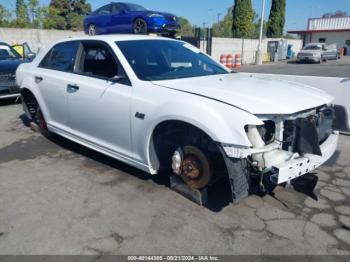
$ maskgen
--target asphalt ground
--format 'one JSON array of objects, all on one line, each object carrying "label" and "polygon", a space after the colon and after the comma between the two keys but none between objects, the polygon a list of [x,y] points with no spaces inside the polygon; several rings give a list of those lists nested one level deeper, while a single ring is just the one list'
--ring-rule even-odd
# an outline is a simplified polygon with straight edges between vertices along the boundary
[{"label": "asphalt ground", "polygon": [[350,254],[350,138],[345,136],[340,137],[339,150],[327,164],[311,175],[319,178],[314,193],[307,189],[277,188],[274,195],[252,195],[236,206],[227,201],[228,188],[219,184],[208,193],[211,198],[216,193],[206,208],[198,206],[169,188],[166,177],[151,177],[143,172],[59,137],[49,140],[30,129],[20,105],[2,103],[0,112],[0,254],[90,254],[97,255],[120,254],[282,254]]},{"label": "asphalt ground", "polygon": [[346,56],[339,60],[330,60],[321,64],[307,63],[298,64],[293,60],[287,60],[275,63],[270,63],[259,66],[251,65],[245,65],[237,71],[244,72],[256,73],[279,74],[293,75],[316,76],[333,77],[350,78],[350,56]]}]

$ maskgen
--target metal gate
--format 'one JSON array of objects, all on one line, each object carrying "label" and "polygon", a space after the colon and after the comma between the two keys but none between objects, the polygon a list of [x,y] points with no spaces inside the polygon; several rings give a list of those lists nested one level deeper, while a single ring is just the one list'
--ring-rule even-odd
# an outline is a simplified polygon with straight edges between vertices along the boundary
[{"label": "metal gate", "polygon": [[208,28],[205,30],[204,30],[200,28],[195,28],[194,32],[194,36],[187,36],[181,37],[181,41],[182,40],[191,44],[195,46],[205,52],[209,55],[211,55],[212,51],[212,28]]}]

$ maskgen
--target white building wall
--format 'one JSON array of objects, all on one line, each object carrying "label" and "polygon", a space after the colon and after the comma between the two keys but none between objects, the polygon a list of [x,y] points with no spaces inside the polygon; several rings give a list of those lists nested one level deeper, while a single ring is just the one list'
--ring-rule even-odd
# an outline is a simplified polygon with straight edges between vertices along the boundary
[{"label": "white building wall", "polygon": [[340,47],[344,47],[346,44],[346,40],[350,40],[350,32],[319,32],[315,33],[312,33],[311,35],[311,39],[306,39],[310,41],[308,43],[312,42],[313,43],[318,43],[320,38],[325,38],[327,44],[331,44],[335,43],[339,44]]}]

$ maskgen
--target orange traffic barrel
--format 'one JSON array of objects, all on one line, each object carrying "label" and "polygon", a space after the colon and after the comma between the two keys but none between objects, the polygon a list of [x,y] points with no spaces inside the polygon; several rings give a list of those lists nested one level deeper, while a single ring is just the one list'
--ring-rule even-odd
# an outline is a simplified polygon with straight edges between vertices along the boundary
[{"label": "orange traffic barrel", "polygon": [[233,56],[232,54],[228,54],[226,57],[226,67],[230,69],[232,69],[234,67]]},{"label": "orange traffic barrel", "polygon": [[240,68],[242,64],[241,54],[240,56],[240,54],[236,54],[235,57],[235,66],[236,68]]},{"label": "orange traffic barrel", "polygon": [[220,63],[226,65],[226,63],[227,55],[225,54],[221,54],[220,57]]},{"label": "orange traffic barrel", "polygon": [[227,55],[226,54],[222,54],[220,57],[220,63],[226,66]]}]

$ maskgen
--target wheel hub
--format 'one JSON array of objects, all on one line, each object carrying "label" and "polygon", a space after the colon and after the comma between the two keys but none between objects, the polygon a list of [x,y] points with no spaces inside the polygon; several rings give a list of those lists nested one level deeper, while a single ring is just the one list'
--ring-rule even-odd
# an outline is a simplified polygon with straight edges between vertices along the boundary
[{"label": "wheel hub", "polygon": [[186,156],[182,164],[182,175],[192,180],[198,179],[202,174],[202,169],[200,161],[195,157],[190,155],[191,156]]}]

